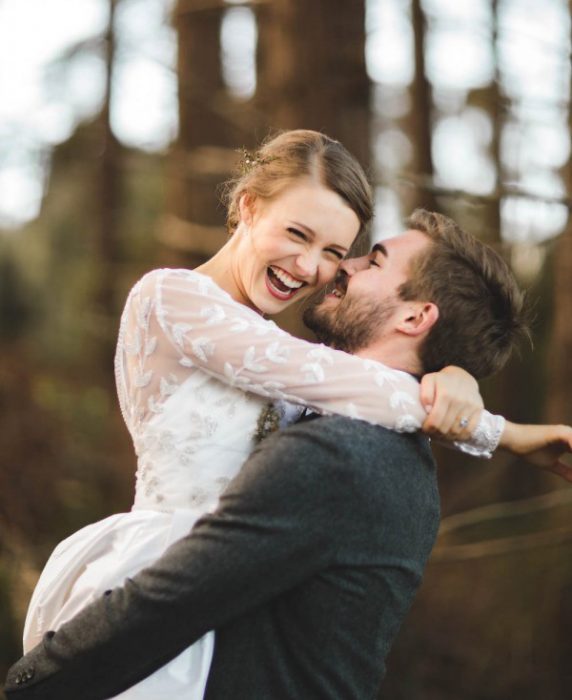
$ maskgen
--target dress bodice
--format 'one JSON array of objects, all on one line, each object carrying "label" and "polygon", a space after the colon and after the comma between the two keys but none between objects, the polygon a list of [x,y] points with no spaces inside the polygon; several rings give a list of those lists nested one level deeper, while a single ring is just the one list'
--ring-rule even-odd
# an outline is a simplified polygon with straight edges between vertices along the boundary
[{"label": "dress bodice", "polygon": [[[252,448],[260,410],[270,400],[287,407],[288,402],[326,414],[333,413],[359,418],[399,431],[418,431],[426,414],[420,403],[418,382],[410,375],[383,365],[293,337],[251,309],[241,305],[206,276],[190,270],[161,269],[146,274],[130,292],[122,316],[115,360],[117,388],[122,413],[133,440],[138,459],[135,508],[166,510],[198,506],[210,511],[229,480],[234,477]],[[488,456],[498,442],[503,423],[501,418],[485,412],[472,442],[457,446],[473,454]]]},{"label": "dress bodice", "polygon": [[176,508],[199,507],[206,511],[215,508],[221,492],[236,474],[253,447],[258,418],[265,399],[224,384],[203,372],[195,372],[166,401],[162,410],[145,423],[135,437],[134,442],[138,460],[135,500],[135,508],[170,510]]}]

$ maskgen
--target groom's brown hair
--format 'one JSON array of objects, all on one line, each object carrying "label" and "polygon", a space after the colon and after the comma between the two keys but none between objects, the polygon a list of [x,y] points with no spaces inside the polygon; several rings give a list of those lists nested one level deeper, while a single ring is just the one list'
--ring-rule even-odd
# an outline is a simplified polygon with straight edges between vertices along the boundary
[{"label": "groom's brown hair", "polygon": [[504,366],[516,344],[524,337],[529,337],[524,298],[508,265],[498,253],[459,227],[452,219],[440,214],[417,208],[407,221],[408,228],[420,231],[430,238],[432,244],[412,262],[408,281],[399,288],[400,297],[405,300],[424,300],[434,302],[439,309],[439,317],[418,352],[424,373],[436,371],[450,364],[461,366],[477,378],[488,376]]}]

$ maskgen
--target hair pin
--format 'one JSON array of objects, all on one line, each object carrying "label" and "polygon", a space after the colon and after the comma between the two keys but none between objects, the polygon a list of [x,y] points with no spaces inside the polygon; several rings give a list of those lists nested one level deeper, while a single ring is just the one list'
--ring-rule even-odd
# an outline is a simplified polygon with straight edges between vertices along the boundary
[{"label": "hair pin", "polygon": [[270,157],[263,158],[247,150],[247,149],[243,147],[237,151],[241,154],[239,165],[239,169],[242,175],[247,175],[255,168],[269,163],[276,158]]}]

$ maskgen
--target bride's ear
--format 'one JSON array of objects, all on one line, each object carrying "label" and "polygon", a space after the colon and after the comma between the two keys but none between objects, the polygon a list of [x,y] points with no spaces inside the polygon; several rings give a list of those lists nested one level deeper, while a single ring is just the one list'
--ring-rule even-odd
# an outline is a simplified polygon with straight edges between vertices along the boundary
[{"label": "bride's ear", "polygon": [[255,205],[256,199],[251,193],[246,192],[241,195],[239,202],[239,206],[240,220],[248,226],[252,224],[253,219],[255,211]]},{"label": "bride's ear", "polygon": [[429,302],[409,302],[401,320],[397,325],[397,329],[409,336],[416,337],[428,332],[435,324],[439,317],[439,310],[436,304]]}]

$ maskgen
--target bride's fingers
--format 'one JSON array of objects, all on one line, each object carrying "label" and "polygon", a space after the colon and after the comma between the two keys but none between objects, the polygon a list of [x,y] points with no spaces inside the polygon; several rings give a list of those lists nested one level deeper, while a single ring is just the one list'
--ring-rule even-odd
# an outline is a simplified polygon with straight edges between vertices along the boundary
[{"label": "bride's fingers", "polygon": [[434,373],[423,375],[420,385],[420,400],[422,405],[429,414],[435,402],[436,385]]},{"label": "bride's fingers", "polygon": [[[569,452],[572,453],[572,427],[565,425],[561,427],[562,433],[562,438],[563,442],[567,445]],[[572,461],[571,464],[572,466]]]},{"label": "bride's fingers", "polygon": [[454,435],[456,440],[463,441],[469,440],[474,433],[478,425],[483,408],[474,408],[466,413],[462,412],[457,417],[454,428]]},{"label": "bride's fingers", "polygon": [[572,483],[572,467],[560,460],[555,464],[554,464],[548,468],[548,470],[563,478],[567,481]]},{"label": "bride's fingers", "polygon": [[448,391],[442,389],[436,392],[434,404],[424,424],[423,429],[433,434],[438,434],[448,437],[454,436],[459,428],[457,421],[460,415],[467,415],[469,408],[467,403],[459,400],[448,393]]},{"label": "bride's fingers", "polygon": [[456,439],[462,429],[459,424],[461,414],[464,414],[463,409],[459,410],[459,408],[455,406],[450,406],[438,429],[440,433],[448,439]]},{"label": "bride's fingers", "polygon": [[434,435],[438,435],[448,440],[456,440],[465,441],[470,439],[474,432],[478,424],[482,410],[480,407],[468,406],[464,405],[460,408],[456,405],[451,405],[447,406],[444,402],[436,406],[431,412],[423,425],[423,430],[428,433]]},{"label": "bride's fingers", "polygon": [[432,435],[442,435],[447,430],[444,430],[444,426],[448,425],[447,416],[447,406],[441,401],[437,401],[435,405],[433,406],[422,427],[425,432]]},{"label": "bride's fingers", "polygon": [[441,395],[440,397],[435,397],[435,401],[428,415],[423,424],[422,429],[429,434],[433,434],[441,431],[441,427],[446,416],[448,408],[448,404]]},{"label": "bride's fingers", "polygon": [[459,409],[452,409],[442,424],[442,434],[449,440],[467,441],[473,434],[478,424],[482,409],[471,406],[464,406]]}]

